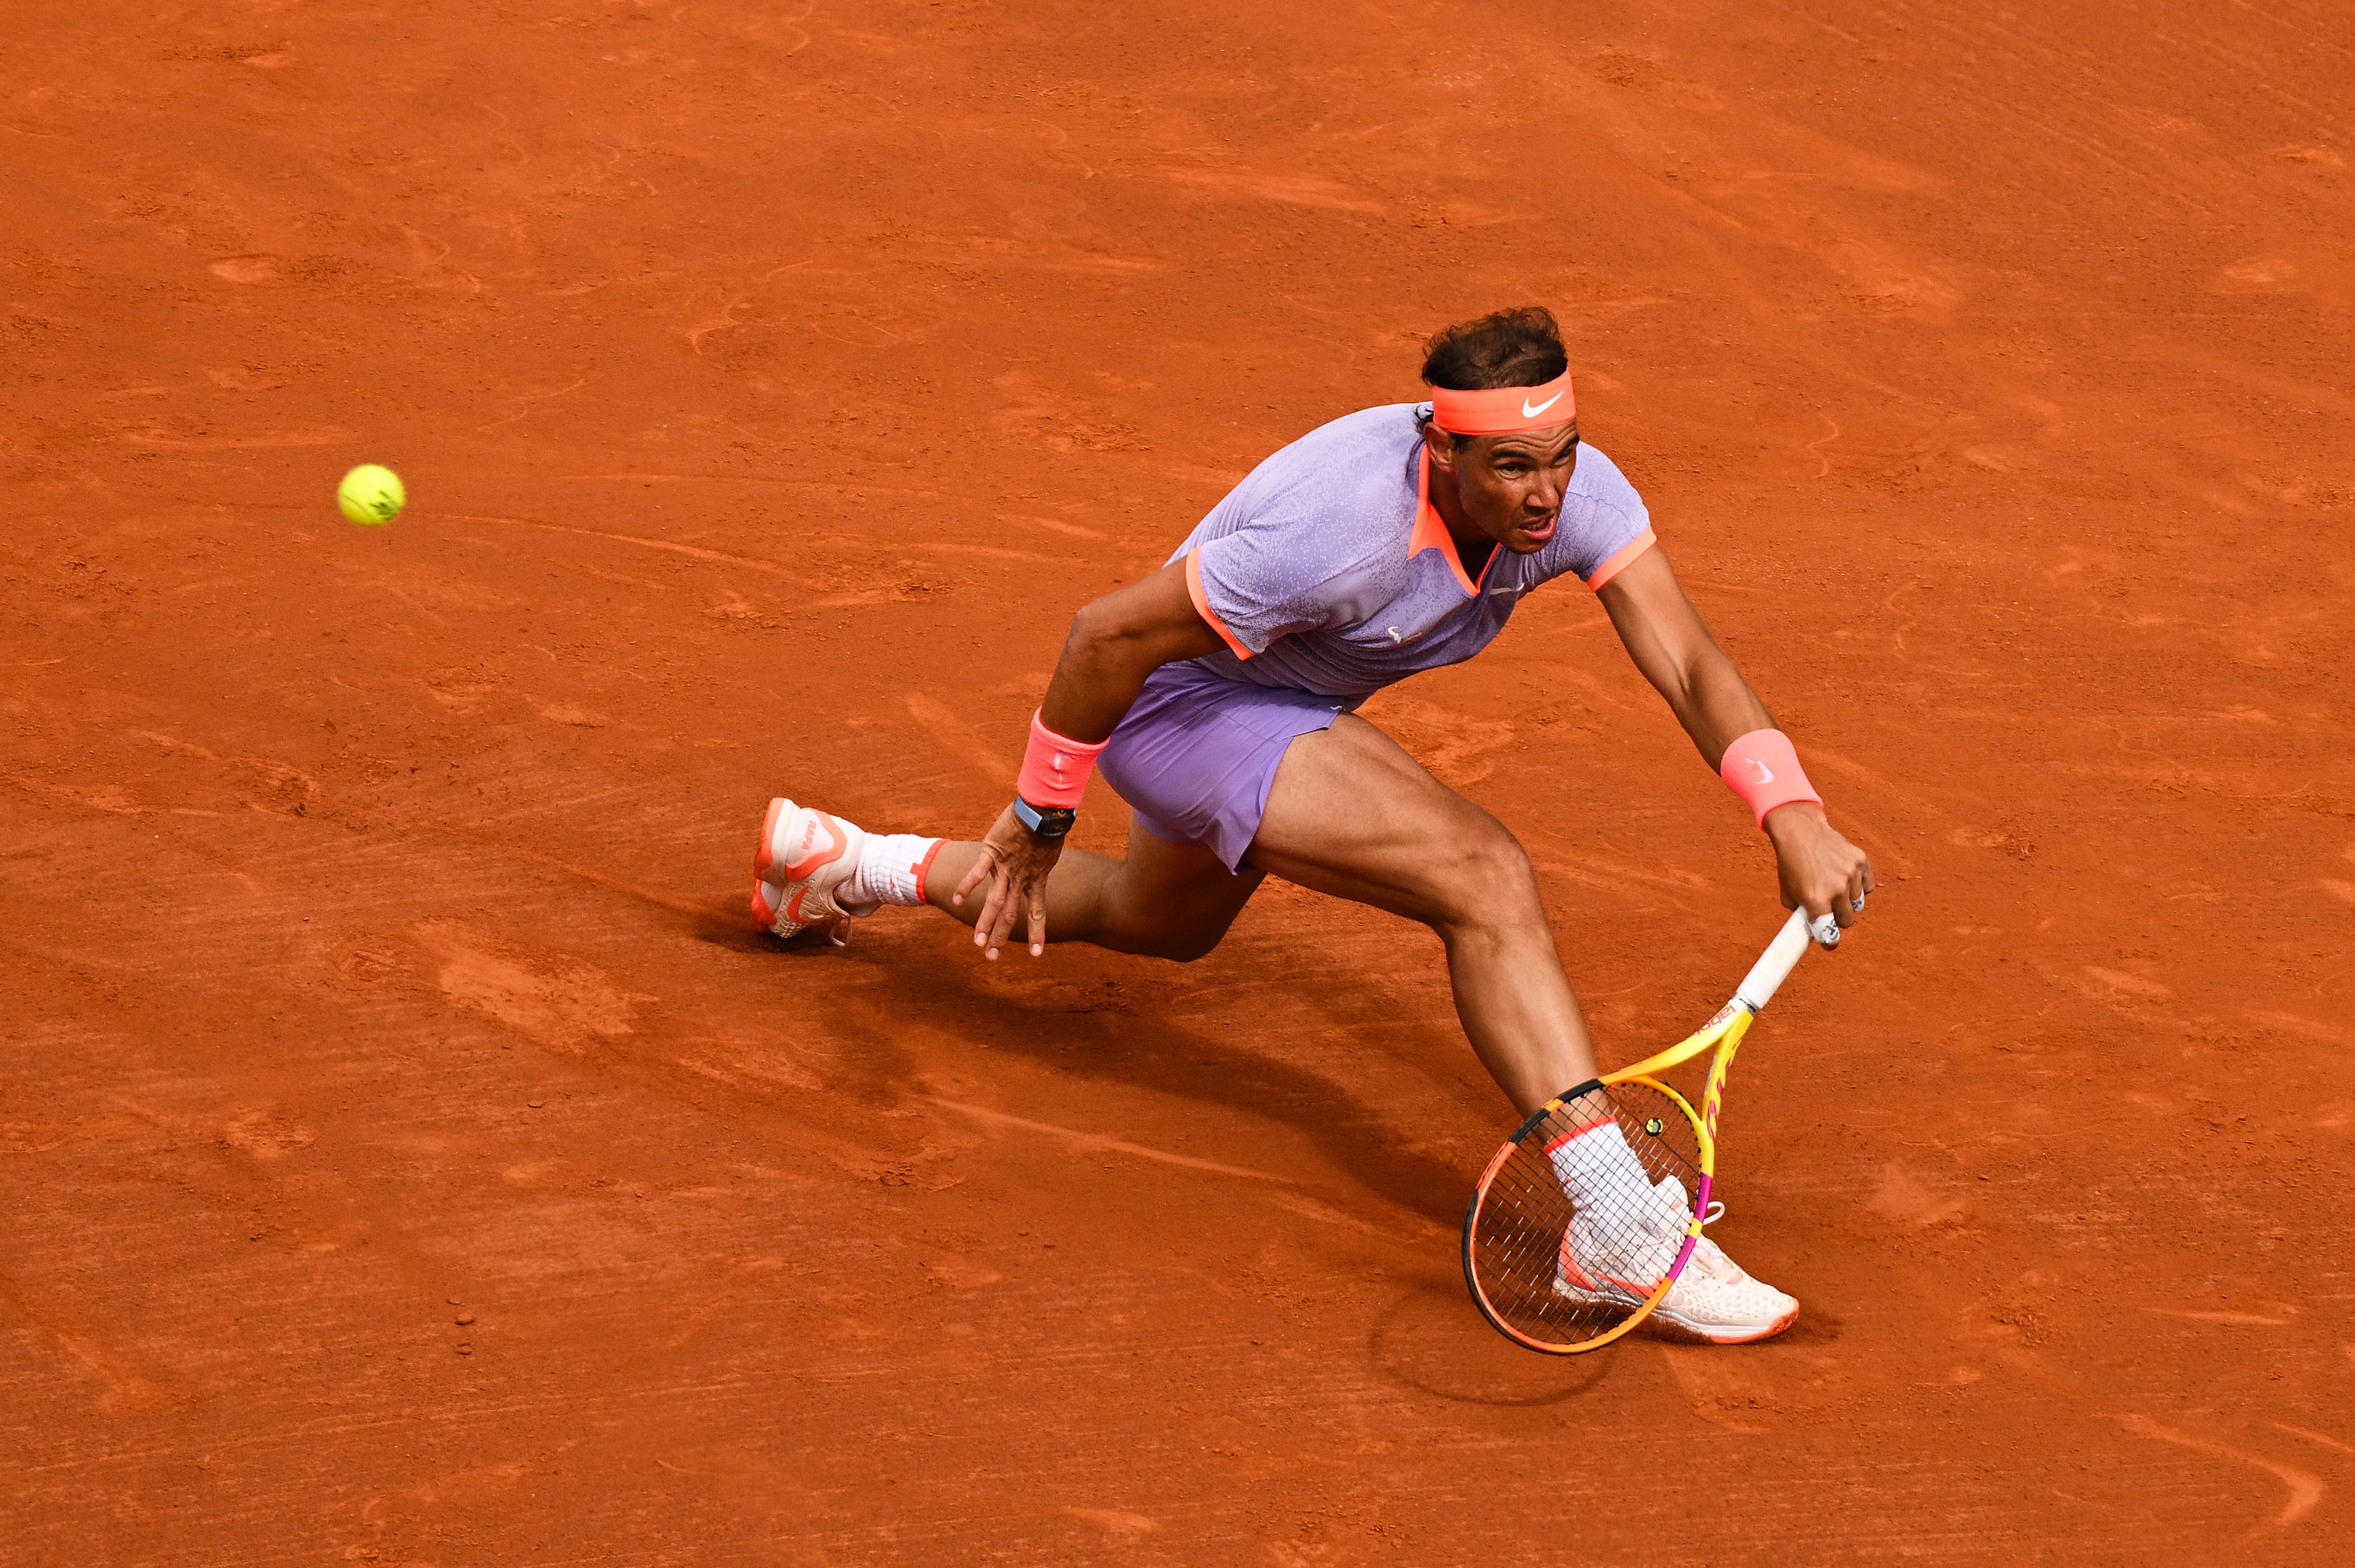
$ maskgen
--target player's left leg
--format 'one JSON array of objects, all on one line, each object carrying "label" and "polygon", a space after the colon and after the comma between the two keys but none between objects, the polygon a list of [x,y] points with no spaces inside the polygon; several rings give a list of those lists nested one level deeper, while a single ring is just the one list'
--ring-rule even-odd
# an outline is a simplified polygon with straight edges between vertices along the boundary
[{"label": "player's left leg", "polygon": [[[848,918],[871,914],[883,904],[929,904],[971,927],[986,901],[980,888],[958,904],[952,896],[980,852],[980,843],[868,832],[847,820],[781,799],[773,802],[755,851],[754,918],[764,928],[787,938],[809,929],[846,938]],[[1050,877],[1047,891],[1048,938],[1054,942],[1081,941],[1123,952],[1188,961],[1214,948],[1263,877],[1248,865],[1232,874],[1208,847],[1167,840],[1133,823],[1124,861],[1077,849],[1066,849]]]},{"label": "player's left leg", "polygon": [[[1118,860],[1075,849],[1066,849],[1050,874],[1047,890],[1047,922],[1050,942],[1079,941],[1123,952],[1189,962],[1214,949],[1263,878],[1263,873],[1246,864],[1231,874],[1209,849],[1200,844],[1181,844],[1157,836],[1132,821],[1126,859]],[[951,896],[982,848],[977,842],[954,842],[943,846],[927,878],[926,902],[968,926],[976,922],[986,889],[979,887],[959,905]]]}]

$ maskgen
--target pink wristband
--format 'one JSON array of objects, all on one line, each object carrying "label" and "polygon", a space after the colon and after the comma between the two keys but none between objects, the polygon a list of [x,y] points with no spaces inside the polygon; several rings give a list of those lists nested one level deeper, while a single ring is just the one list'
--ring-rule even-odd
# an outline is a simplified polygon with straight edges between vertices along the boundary
[{"label": "pink wristband", "polygon": [[1823,803],[1802,770],[1789,738],[1778,729],[1759,729],[1742,736],[1729,746],[1721,762],[1720,772],[1726,784],[1750,806],[1761,829],[1767,813],[1780,806],[1795,802]]},{"label": "pink wristband", "polygon": [[1018,795],[1033,807],[1076,808],[1082,800],[1089,775],[1108,742],[1086,743],[1067,738],[1046,727],[1039,713],[1034,713],[1026,756],[1018,779]]}]

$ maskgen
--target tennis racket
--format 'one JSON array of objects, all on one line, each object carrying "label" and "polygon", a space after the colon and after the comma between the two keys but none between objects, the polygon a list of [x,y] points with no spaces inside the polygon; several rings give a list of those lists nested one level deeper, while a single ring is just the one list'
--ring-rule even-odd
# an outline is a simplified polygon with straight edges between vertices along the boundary
[{"label": "tennis racket", "polygon": [[[1489,1323],[1518,1344],[1547,1354],[1575,1354],[1598,1349],[1626,1334],[1649,1316],[1682,1273],[1711,1213],[1717,1129],[1725,1080],[1739,1043],[1810,944],[1835,947],[1840,931],[1830,915],[1811,923],[1796,910],[1726,1004],[1698,1032],[1658,1054],[1569,1089],[1531,1114],[1491,1160],[1469,1200],[1462,1233],[1462,1265],[1474,1302]],[[1698,1108],[1659,1075],[1715,1047]],[[1593,1160],[1581,1170],[1574,1139],[1607,1132],[1613,1123],[1634,1160]]]}]

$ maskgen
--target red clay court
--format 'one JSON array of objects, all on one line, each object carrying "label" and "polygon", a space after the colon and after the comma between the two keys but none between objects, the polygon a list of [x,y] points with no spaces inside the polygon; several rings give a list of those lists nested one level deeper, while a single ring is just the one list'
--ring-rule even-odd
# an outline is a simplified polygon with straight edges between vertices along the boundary
[{"label": "red clay court", "polygon": [[[615,3],[137,5],[16,5],[5,91],[5,621],[0,621],[0,1564],[467,1565],[2342,1563],[2355,1517],[2355,1273],[2348,1265],[2355,818],[2347,700],[2355,567],[2355,26],[2326,4],[1381,5]],[[845,950],[784,951],[744,916],[750,837],[771,794],[813,800],[875,829],[978,834],[997,810],[1073,609],[1149,569],[1260,456],[1340,412],[1412,397],[1421,334],[1524,301],[1563,319],[1586,437],[1627,469],[1696,599],[1786,726],[1883,889],[1837,959],[1809,959],[1744,1047],[1724,1127],[1728,1247],[1806,1304],[1797,1328],[1763,1346],[1529,1356],[1482,1324],[1455,1269],[1463,1198],[1512,1116],[1461,1041],[1427,932],[1271,883],[1215,956],[1186,968],[1072,948],[984,966],[948,920],[887,910]],[[1590,597],[1561,583],[1478,662],[1412,682],[1367,712],[1528,844],[1607,1062],[1629,1061],[1698,1025],[1777,925],[1767,847],[1629,666]],[[357,461],[396,467],[412,504],[389,530],[346,526],[331,492]],[[1099,784],[1081,840],[1116,844],[1123,813]]]}]

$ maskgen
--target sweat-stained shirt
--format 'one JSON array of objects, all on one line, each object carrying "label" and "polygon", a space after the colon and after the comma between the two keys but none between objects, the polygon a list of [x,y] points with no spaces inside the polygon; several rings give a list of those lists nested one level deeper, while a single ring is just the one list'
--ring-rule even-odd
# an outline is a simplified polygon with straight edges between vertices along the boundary
[{"label": "sweat-stained shirt", "polygon": [[1566,572],[1598,588],[1656,543],[1646,507],[1620,470],[1592,445],[1581,445],[1553,536],[1533,556],[1494,547],[1477,582],[1466,578],[1444,524],[1428,500],[1428,465],[1412,403],[1369,408],[1324,425],[1267,458],[1206,516],[1170,559],[1184,559],[1192,602],[1228,648],[1193,662],[1223,678],[1357,702],[1409,674],[1468,660],[1499,635],[1521,595]]}]

